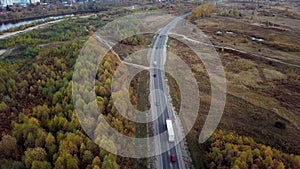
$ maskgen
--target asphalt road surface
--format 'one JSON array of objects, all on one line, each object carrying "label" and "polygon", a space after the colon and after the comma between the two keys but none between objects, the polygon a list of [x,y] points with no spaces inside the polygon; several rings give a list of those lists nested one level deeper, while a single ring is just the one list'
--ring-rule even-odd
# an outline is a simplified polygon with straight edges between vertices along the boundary
[{"label": "asphalt road surface", "polygon": [[[167,95],[164,70],[164,64],[166,61],[166,45],[168,38],[168,32],[182,19],[188,15],[188,14],[178,17],[173,20],[163,28],[157,36],[151,52],[150,65],[150,90],[154,93],[150,96],[154,97],[150,100],[152,100],[151,106],[154,106],[154,112],[159,114],[158,118],[153,122],[155,134],[158,135],[159,133],[159,140],[157,140],[158,149],[163,150],[170,149],[169,151],[163,152],[158,158],[157,156],[158,161],[157,166],[158,169],[185,169],[185,168],[179,145],[174,146],[174,143],[168,141],[168,137],[166,123],[166,118],[171,118],[173,123],[173,127],[175,130],[174,123],[174,119],[172,117],[170,109],[170,105],[168,105]],[[171,162],[171,156],[173,153],[176,157],[176,162]],[[176,130],[175,133],[175,140],[176,138]],[[173,147],[171,149],[169,147]]]}]

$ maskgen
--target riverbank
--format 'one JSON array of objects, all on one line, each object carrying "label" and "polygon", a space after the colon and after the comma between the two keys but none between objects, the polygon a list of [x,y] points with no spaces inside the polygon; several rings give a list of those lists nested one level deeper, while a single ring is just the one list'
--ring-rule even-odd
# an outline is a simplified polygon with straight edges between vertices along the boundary
[{"label": "riverbank", "polygon": [[81,14],[79,15],[86,14],[95,13],[108,10],[108,8],[104,8],[106,9],[92,10],[88,10],[72,11],[61,11],[58,13],[53,13],[45,14],[37,16],[32,16],[21,18],[17,18],[19,19],[12,18],[5,20],[0,20],[1,23],[3,24],[7,24],[11,23],[14,24],[20,22],[34,20],[41,19],[49,17],[55,17],[65,15],[76,15]]},{"label": "riverbank", "polygon": [[17,23],[12,23],[4,24],[0,25],[0,34],[11,32],[13,32],[23,30],[27,28],[42,24],[48,22],[57,20],[74,16],[73,14],[69,15],[63,15],[52,17],[47,17],[39,19],[32,20],[19,22]]},{"label": "riverbank", "polygon": [[61,19],[57,20],[48,22],[38,25],[31,27],[28,28],[23,30],[12,32],[5,33],[1,35],[0,34],[0,39],[4,39],[9,37],[17,35],[21,33],[22,33],[35,29],[43,28],[43,27],[52,25],[53,24],[64,20],[66,19]]},{"label": "riverbank", "polygon": [[[21,30],[17,31],[4,33],[1,35],[0,34],[0,39],[4,39],[20,34],[34,29],[38,29],[53,25],[54,24],[65,20],[71,17],[67,17],[62,19],[46,22],[46,23],[39,24],[35,26],[26,28],[26,29]],[[91,16],[94,14],[90,14],[90,15],[77,16],[73,16],[73,17],[86,18]]]}]

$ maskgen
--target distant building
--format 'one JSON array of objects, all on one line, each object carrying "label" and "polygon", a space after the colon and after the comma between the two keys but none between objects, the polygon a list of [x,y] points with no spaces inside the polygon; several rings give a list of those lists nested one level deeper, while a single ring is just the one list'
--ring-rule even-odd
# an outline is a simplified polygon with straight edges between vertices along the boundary
[{"label": "distant building", "polygon": [[34,4],[40,3],[40,0],[31,0],[31,3]]},{"label": "distant building", "polygon": [[8,6],[6,5],[11,5],[9,6],[13,5],[13,0],[1,0],[0,3],[1,1],[1,5]]},{"label": "distant building", "polygon": [[30,4],[35,4],[41,1],[39,0],[0,0],[1,5],[5,6],[8,5],[10,6],[14,4],[28,4],[32,3]]},{"label": "distant building", "polygon": [[30,0],[14,0],[16,4],[30,4]]}]

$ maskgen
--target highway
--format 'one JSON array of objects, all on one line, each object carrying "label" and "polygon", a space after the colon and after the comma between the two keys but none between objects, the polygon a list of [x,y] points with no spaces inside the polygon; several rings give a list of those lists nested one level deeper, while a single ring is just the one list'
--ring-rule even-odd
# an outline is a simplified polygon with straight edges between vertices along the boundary
[{"label": "highway", "polygon": [[[188,14],[181,16],[176,18],[164,27],[156,37],[153,47],[151,51],[150,64],[150,80],[151,102],[151,106],[154,113],[158,113],[158,118],[153,123],[155,135],[159,135],[159,139],[158,139],[156,144],[159,151],[170,149],[169,151],[164,152],[157,157],[157,169],[185,169],[185,167],[182,156],[180,146],[179,144],[174,147],[174,143],[169,142],[167,133],[166,122],[165,123],[166,118],[171,118],[175,130],[174,123],[174,118],[172,117],[171,110],[167,96],[166,84],[165,82],[164,65],[166,61],[167,54],[166,53],[166,44],[168,40],[168,32],[182,19],[188,15]],[[176,154],[176,162],[171,162],[171,154]],[[176,138],[176,130],[175,132],[175,140]],[[169,147],[173,147],[171,150]]]}]

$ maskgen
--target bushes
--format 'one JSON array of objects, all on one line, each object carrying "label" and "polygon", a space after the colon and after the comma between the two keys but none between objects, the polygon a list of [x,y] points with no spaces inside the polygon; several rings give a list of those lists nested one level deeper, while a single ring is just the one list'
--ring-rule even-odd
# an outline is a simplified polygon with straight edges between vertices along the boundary
[{"label": "bushes", "polygon": [[7,160],[3,160],[3,161],[0,165],[1,168],[6,169],[23,169],[25,168],[24,164],[20,161]]},{"label": "bushes", "polygon": [[26,47],[26,48],[23,53],[23,57],[33,57],[37,55],[39,53],[40,49],[38,46],[30,46]]},{"label": "bushes", "polygon": [[280,128],[281,129],[285,129],[286,127],[286,123],[281,121],[276,121],[274,125],[274,127]]},{"label": "bushes", "polygon": [[19,151],[17,146],[17,142],[16,138],[13,137],[9,135],[5,135],[2,138],[1,142],[0,140],[0,158],[8,158],[17,159],[19,155]]},{"label": "bushes", "polygon": [[300,168],[300,164],[299,162],[300,156],[287,154],[275,149],[265,145],[256,143],[253,139],[249,138],[250,137],[239,136],[233,133],[225,134],[221,131],[216,131],[211,138],[212,142],[210,145],[209,151],[204,155],[204,159],[205,165],[209,168],[225,168],[223,169],[232,168]]},{"label": "bushes", "polygon": [[276,41],[272,42],[264,42],[264,44],[265,44],[276,49],[281,50],[287,52],[300,52],[300,46],[298,45],[286,42],[279,41]]},{"label": "bushes", "polygon": [[[24,156],[23,161],[24,162],[26,167],[30,169],[34,162],[35,163],[37,164],[34,164],[34,166],[44,166],[45,164],[41,163],[42,164],[38,164],[37,162],[42,162],[46,160],[46,155],[47,155],[45,150],[44,149],[40,147],[35,147],[37,148],[29,148],[24,152]],[[47,165],[45,166],[49,166],[49,163],[48,165],[46,164]]]},{"label": "bushes", "polygon": [[[20,112],[19,119],[12,123],[12,127],[11,136],[4,136],[0,142],[0,168],[39,168],[43,169],[54,168],[84,168],[91,167],[100,168],[103,162],[106,167],[118,167],[117,161],[123,165],[131,163],[129,159],[112,158],[106,154],[106,161],[102,162],[105,156],[100,154],[100,148],[86,136],[81,127],[73,108],[72,93],[72,82],[73,68],[77,57],[87,38],[86,33],[82,26],[89,26],[92,30],[106,23],[98,18],[93,19],[79,19],[75,21],[68,21],[54,25],[51,27],[27,32],[21,35],[13,37],[7,40],[0,40],[0,47],[16,47],[20,56],[37,56],[31,59],[30,63],[22,62],[28,59],[17,58],[15,62],[8,62],[0,61],[0,112],[9,112],[10,107],[16,106],[19,109],[15,112]],[[123,120],[117,121],[117,117],[112,114],[113,110],[112,105],[107,105],[110,101],[110,87],[112,75],[117,65],[117,58],[113,59],[111,54],[100,66],[98,74],[101,79],[97,79],[96,87],[100,89],[103,98],[99,101],[105,114],[110,114],[111,121],[126,134],[134,135],[134,126],[127,121]],[[144,43],[144,37],[142,36],[135,36],[132,43]],[[82,106],[87,110],[96,108],[86,105],[83,101]],[[83,91],[89,96],[93,89],[86,90],[82,87]],[[44,50],[40,50],[37,44],[51,42],[41,47]],[[71,40],[64,43],[56,43],[55,40]],[[30,114],[30,117],[24,114],[22,113]],[[26,111],[24,111],[23,107],[26,107]],[[7,120],[16,120],[14,119],[4,119]]]},{"label": "bushes", "polygon": [[7,103],[1,102],[0,103],[0,112],[6,112],[10,109],[9,108],[6,104]]},{"label": "bushes", "polygon": [[[0,75],[2,75],[0,81],[4,83],[4,90],[17,88],[24,91],[11,90],[14,96],[18,92],[19,96],[12,101],[18,104],[23,104],[18,98],[29,101],[32,108],[30,117],[20,113],[18,122],[13,122],[11,136],[3,138],[0,142],[0,150],[5,156],[0,153],[0,165],[2,162],[5,168],[35,168],[47,169],[50,168],[85,168],[89,167],[102,168],[119,168],[119,164],[126,165],[132,162],[128,159],[121,159],[105,154],[101,154],[99,147],[86,137],[83,132],[73,108],[72,95],[72,84],[70,81],[72,78],[72,68],[74,64],[70,63],[72,58],[75,58],[84,42],[77,40],[73,40],[57,47],[51,48],[39,55],[34,63],[29,65],[18,74],[18,78],[11,77],[12,73],[8,68],[0,69]],[[99,76],[102,79],[97,79],[96,85],[104,96],[99,98],[98,104],[101,104],[105,115],[109,115],[111,125],[115,127],[124,134],[131,136],[135,134],[135,130],[134,126],[124,119],[118,118],[111,104],[110,91],[109,87],[111,82],[112,75],[117,65],[117,61],[111,54],[99,67]],[[0,107],[4,110],[9,109],[12,103],[8,102],[10,106],[0,102]],[[84,110],[95,109],[95,108],[85,104],[83,100],[82,106]],[[87,91],[88,96],[91,91],[85,90],[82,86],[83,92]],[[53,49],[58,50],[53,53]],[[29,90],[29,86],[34,90]],[[28,95],[33,95],[29,99]],[[16,161],[7,161],[11,159]]]},{"label": "bushes", "polygon": [[210,17],[212,12],[215,10],[216,6],[216,4],[214,3],[206,3],[208,4],[204,4],[197,7],[193,9],[191,14],[188,16],[188,20],[192,21],[196,21],[194,20],[205,17]]}]

